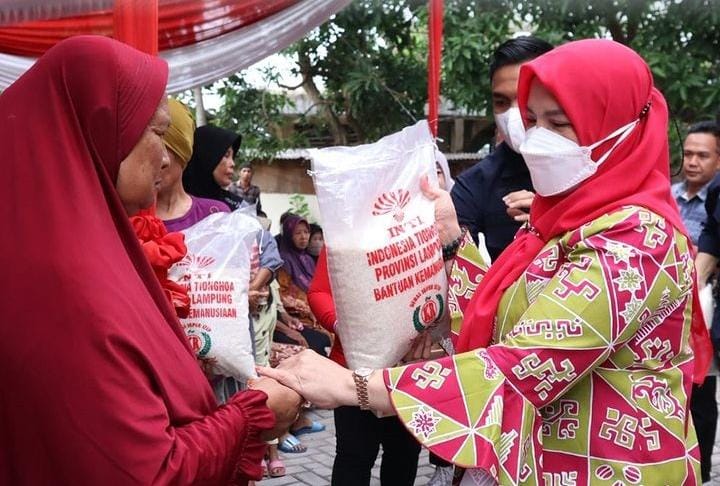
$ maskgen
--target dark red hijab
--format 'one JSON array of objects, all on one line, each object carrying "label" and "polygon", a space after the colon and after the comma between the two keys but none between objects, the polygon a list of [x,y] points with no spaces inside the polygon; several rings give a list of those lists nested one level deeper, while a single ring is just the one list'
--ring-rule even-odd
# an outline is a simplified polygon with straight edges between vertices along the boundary
[{"label": "dark red hijab", "polygon": [[218,411],[213,395],[130,224],[115,188],[120,163],[137,144],[164,94],[169,69],[165,62],[103,37],[83,36],[63,41],[48,51],[30,70],[0,95],[0,227],[0,269],[0,384],[0,484],[187,484],[229,477],[237,463],[228,460],[245,439],[241,411]]},{"label": "dark red hijab", "polygon": [[[499,301],[504,291],[517,280],[548,241],[618,208],[628,205],[642,206],[660,215],[685,234],[686,230],[670,192],[667,106],[661,93],[655,88],[649,67],[637,53],[618,43],[607,40],[583,40],[563,45],[526,64],[521,68],[518,90],[518,103],[525,118],[530,85],[536,78],[554,95],[572,123],[581,145],[590,145],[639,117],[645,108],[649,108],[626,141],[619,145],[599,168],[596,174],[570,193],[549,197],[535,196],[529,219],[537,233],[526,232],[517,237],[492,266],[475,293],[464,321],[458,343],[458,350],[467,350],[488,345]],[[701,336],[707,334],[701,316],[693,320],[694,330],[701,344],[695,347],[700,367],[705,365],[707,348]],[[597,159],[615,143],[615,138],[593,151],[593,160]],[[700,315],[700,305],[696,298],[693,309]]]}]

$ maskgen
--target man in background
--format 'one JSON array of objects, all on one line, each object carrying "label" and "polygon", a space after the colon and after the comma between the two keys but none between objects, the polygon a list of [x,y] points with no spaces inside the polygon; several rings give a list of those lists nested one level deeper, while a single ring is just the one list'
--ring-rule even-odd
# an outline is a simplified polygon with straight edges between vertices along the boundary
[{"label": "man in background", "polygon": [[459,176],[451,193],[460,224],[467,227],[476,242],[478,233],[483,232],[490,257],[495,260],[514,237],[521,224],[528,219],[528,211],[534,196],[529,172],[519,151],[525,132],[517,102],[517,84],[521,65],[551,50],[554,46],[543,40],[529,35],[508,40],[495,50],[490,68],[493,112],[501,141],[492,153]]},{"label": "man in background", "polygon": [[[699,251],[696,264],[700,289],[704,288],[707,283],[716,272],[720,254],[720,177],[715,177],[720,165],[720,129],[715,122],[707,121],[692,125],[683,145],[683,164],[684,180],[672,186],[672,190],[684,222],[694,245],[698,246]],[[703,484],[709,484],[710,479],[711,461],[718,416],[716,397],[716,379],[717,367],[713,366],[709,374],[702,385],[693,385],[691,404],[691,411],[697,434],[701,456],[701,472]],[[718,350],[718,331],[720,327],[720,312],[715,311],[711,332],[716,351]]]},{"label": "man in background", "polygon": [[260,197],[260,188],[257,186],[252,184],[253,169],[250,163],[244,162],[240,167],[238,180],[227,189],[234,194],[242,198],[247,204],[251,205],[255,204],[258,213],[262,212]]}]

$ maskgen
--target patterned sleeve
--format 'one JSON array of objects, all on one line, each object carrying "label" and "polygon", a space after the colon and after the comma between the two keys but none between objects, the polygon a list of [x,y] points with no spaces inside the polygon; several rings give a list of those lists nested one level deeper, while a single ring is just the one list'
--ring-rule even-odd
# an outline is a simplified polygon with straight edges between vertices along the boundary
[{"label": "patterned sleeve", "polygon": [[489,267],[468,232],[467,233],[459,248],[453,263],[451,272],[448,279],[448,300],[451,323],[451,338],[454,345],[458,336],[466,307],[469,303],[475,290],[486,273]]},{"label": "patterned sleeve", "polygon": [[[605,222],[604,230],[585,226],[562,239],[565,256],[555,259],[556,270],[542,285],[528,286],[527,306],[496,345],[438,360],[385,370],[385,382],[398,415],[414,436],[434,453],[461,466],[487,470],[502,484],[535,484],[542,459],[541,408],[571,405],[553,402],[574,387],[587,388],[589,402],[592,392],[585,376],[604,362],[615,361],[617,366],[626,366],[633,361],[631,342],[650,332],[687,301],[692,288],[692,265],[685,240],[676,239],[674,229],[663,220],[647,212],[637,211]],[[529,281],[533,277],[527,272],[522,278]]]}]

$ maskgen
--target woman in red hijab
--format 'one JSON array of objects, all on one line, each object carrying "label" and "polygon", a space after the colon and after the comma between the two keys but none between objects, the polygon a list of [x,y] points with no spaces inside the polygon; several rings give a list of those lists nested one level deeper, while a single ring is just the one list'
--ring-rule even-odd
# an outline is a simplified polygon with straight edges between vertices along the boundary
[{"label": "woman in red hijab", "polygon": [[278,425],[286,429],[296,412],[290,404],[298,401],[296,394],[272,382],[258,383],[258,389],[238,394],[224,406],[218,407],[173,312],[127,218],[152,203],[161,165],[168,162],[162,139],[169,122],[164,91],[168,73],[166,63],[110,39],[89,36],[72,38],[50,49],[28,72],[0,95],[0,144],[2,148],[0,188],[1,263],[5,273],[0,286],[2,320],[0,327],[0,418],[0,484],[70,484],[77,485],[122,484],[244,484],[247,478],[259,476],[265,444],[261,438],[274,424],[273,409],[278,415]]},{"label": "woman in red hijab", "polygon": [[393,410],[414,436],[434,453],[466,469],[461,485],[574,484],[699,484],[699,453],[687,402],[694,376],[704,379],[710,345],[698,306],[690,242],[670,193],[667,130],[667,108],[645,62],[633,50],[609,40],[590,40],[568,43],[522,66],[517,99],[527,127],[527,139],[520,148],[537,191],[528,225],[488,271],[476,267],[477,253],[457,224],[447,194],[425,187],[436,206],[441,239],[450,248],[460,246],[450,276],[453,319],[462,322],[454,356],[373,373],[360,369],[353,373],[306,352],[265,373],[294,386],[319,406],[364,405],[386,413]]}]

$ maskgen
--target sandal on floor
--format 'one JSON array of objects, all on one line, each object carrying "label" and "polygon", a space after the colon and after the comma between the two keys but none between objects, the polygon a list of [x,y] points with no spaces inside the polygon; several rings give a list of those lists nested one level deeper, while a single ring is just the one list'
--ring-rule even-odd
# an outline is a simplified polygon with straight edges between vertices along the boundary
[{"label": "sandal on floor", "polygon": [[282,477],[286,475],[286,469],[284,463],[279,459],[273,460],[267,460],[267,469],[269,473],[269,477],[273,478]]},{"label": "sandal on floor", "polygon": [[295,436],[300,436],[304,434],[315,433],[323,431],[326,429],[326,426],[320,422],[312,421],[311,425],[302,427],[296,430],[291,430],[291,433]]},{"label": "sandal on floor", "polygon": [[307,447],[300,442],[294,435],[288,434],[286,438],[283,441],[279,443],[278,448],[281,451],[287,453],[303,453],[307,451]]}]

